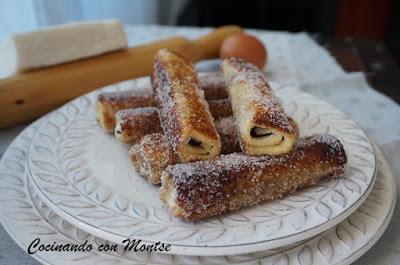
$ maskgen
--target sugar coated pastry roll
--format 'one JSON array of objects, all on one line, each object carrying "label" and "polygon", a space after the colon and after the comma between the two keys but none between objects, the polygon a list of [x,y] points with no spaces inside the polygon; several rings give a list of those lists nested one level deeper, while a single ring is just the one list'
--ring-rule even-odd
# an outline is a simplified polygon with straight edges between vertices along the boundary
[{"label": "sugar coated pastry roll", "polygon": [[99,123],[105,132],[113,132],[115,125],[115,116],[116,112],[120,110],[130,108],[147,107],[153,105],[153,95],[152,90],[148,87],[143,87],[135,89],[115,92],[102,93],[98,95],[96,105],[96,118]]},{"label": "sugar coated pastry roll", "polygon": [[157,85],[152,87],[155,91],[155,100],[159,107],[161,125],[164,132],[174,151],[178,156],[181,162],[212,159],[220,153],[221,147],[220,139],[214,125],[214,120],[209,110],[208,104],[205,100],[203,91],[201,91],[195,70],[193,64],[183,57],[166,49],[161,49],[155,54],[153,65],[153,80],[157,80]]},{"label": "sugar coated pastry roll", "polygon": [[[154,106],[153,97],[153,92],[151,86],[126,91],[108,92],[99,94],[96,104],[96,113],[97,119],[105,132],[113,132],[115,125],[115,115],[117,111],[128,108],[149,107]],[[199,79],[200,87],[204,92],[205,98],[209,100],[227,99],[227,93],[225,87],[225,83],[220,73],[218,72],[208,72],[206,73],[199,73]]]},{"label": "sugar coated pastry roll", "polygon": [[[144,108],[139,108],[127,109],[121,110],[116,113],[116,124],[114,133],[117,139],[118,139],[122,142],[135,142],[145,135],[148,134],[161,132],[159,116],[157,108],[151,107],[146,107]],[[229,99],[222,99],[220,100],[210,100],[209,103],[210,111],[215,119],[231,116],[232,114],[230,103]]]},{"label": "sugar coated pastry roll", "polygon": [[160,184],[160,177],[162,172],[168,165],[172,165],[178,163],[178,158],[175,154],[170,145],[166,136],[160,133],[155,133],[146,135],[141,139],[139,144],[132,146],[129,153],[131,160],[139,174],[146,178],[150,183],[156,184]]},{"label": "sugar coated pastry roll", "polygon": [[[130,152],[130,158],[139,174],[146,178],[150,183],[157,184],[161,183],[161,173],[167,166],[175,164],[179,162],[179,160],[173,150],[166,137],[161,133],[152,133],[154,134],[149,134],[142,137],[139,143],[131,147]],[[227,117],[216,121],[216,127],[220,135],[221,141],[223,144],[222,149],[222,153],[228,154],[229,153],[240,151],[239,141],[236,132],[233,117]]]},{"label": "sugar coated pastry roll", "polygon": [[212,100],[208,100],[209,108],[211,114],[214,118],[215,119],[232,116],[232,109],[230,101],[227,97],[226,99]]},{"label": "sugar coated pastry roll", "polygon": [[115,116],[116,126],[114,132],[116,138],[122,142],[134,142],[138,140],[145,135],[153,133],[162,132],[159,120],[159,116],[157,108],[153,107],[145,107],[141,108],[126,109],[118,111]]},{"label": "sugar coated pastry roll", "polygon": [[325,179],[340,177],[344,175],[347,158],[342,145],[336,138],[330,135],[313,135],[299,140],[289,153],[273,156],[250,156],[238,153],[223,155],[214,160],[208,161],[199,161],[191,163],[169,166],[163,171],[162,176],[161,198],[168,207],[173,215],[189,221],[193,221],[214,216],[243,207],[254,205],[266,200],[272,200],[294,192],[300,188],[316,184]]},{"label": "sugar coated pastry roll", "polygon": [[228,117],[226,117],[218,119],[215,123],[218,134],[219,133],[221,141],[221,154],[229,154],[235,152],[240,152],[240,148],[239,139],[236,128],[235,124],[235,120],[232,115]]},{"label": "sugar coated pastry roll", "polygon": [[207,100],[212,100],[223,99],[228,97],[228,94],[225,88],[225,81],[220,72],[203,72],[205,73],[200,73],[198,74],[198,78],[200,86],[200,88],[204,90],[204,95]]},{"label": "sugar coated pastry roll", "polygon": [[263,73],[257,67],[238,58],[228,58],[223,61],[221,65],[222,71],[227,85],[227,89],[231,100],[233,112],[237,125],[240,137],[241,146],[244,153],[252,155],[281,154],[289,152],[297,138],[296,130],[290,123],[286,115],[274,95]]}]

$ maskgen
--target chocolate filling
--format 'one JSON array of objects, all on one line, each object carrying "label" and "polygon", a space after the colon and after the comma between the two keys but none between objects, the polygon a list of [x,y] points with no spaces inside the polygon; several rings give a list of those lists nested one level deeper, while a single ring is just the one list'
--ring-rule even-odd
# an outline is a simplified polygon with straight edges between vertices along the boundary
[{"label": "chocolate filling", "polygon": [[256,138],[261,137],[263,137],[268,136],[266,137],[273,135],[273,133],[272,132],[268,132],[267,129],[262,128],[258,127],[253,127],[250,132],[250,134],[251,136]]},{"label": "chocolate filling", "polygon": [[195,139],[191,138],[190,138],[188,142],[188,144],[192,146],[193,147],[199,147],[203,144],[201,142]]}]

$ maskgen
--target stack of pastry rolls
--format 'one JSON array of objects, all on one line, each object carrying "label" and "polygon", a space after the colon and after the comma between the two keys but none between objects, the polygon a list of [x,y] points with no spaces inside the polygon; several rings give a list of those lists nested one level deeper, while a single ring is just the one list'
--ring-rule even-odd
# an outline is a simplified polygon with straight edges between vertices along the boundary
[{"label": "stack of pastry rolls", "polygon": [[[133,162],[137,171],[151,183],[154,184],[161,184],[161,174],[168,166],[173,165],[179,162],[169,143],[167,138],[166,138],[161,131],[143,136],[140,141],[131,148],[129,153],[131,161]],[[221,154],[229,154],[241,151],[239,140],[233,116],[226,117],[220,118],[215,121],[215,126],[221,140]],[[298,132],[298,129],[296,124],[291,118],[290,121]],[[154,123],[153,128],[159,127],[159,123]]]},{"label": "stack of pastry rolls", "polygon": [[[240,59],[230,58],[223,61],[221,65],[221,73],[208,73],[204,75],[197,75],[192,64],[181,56],[167,50],[160,50],[154,58],[151,90],[147,88],[146,93],[133,95],[134,92],[115,92],[110,95],[125,103],[117,104],[115,99],[108,104],[106,97],[100,95],[97,104],[97,118],[103,129],[109,132],[113,130],[116,138],[123,142],[133,143],[129,155],[136,170],[152,184],[161,184],[160,192],[161,199],[170,210],[171,214],[184,220],[195,221],[259,203],[266,200],[271,200],[293,192],[300,188],[315,184],[322,180],[342,176],[345,170],[346,156],[342,144],[332,135],[318,135],[297,139],[299,134],[297,124],[285,114],[263,74],[254,66]],[[109,124],[105,125],[105,116],[109,117]],[[125,93],[131,96],[125,97]]]},{"label": "stack of pastry rolls", "polygon": [[[116,138],[123,142],[132,143],[137,142],[144,136],[151,133],[162,132],[160,124],[158,108],[154,107],[145,107],[143,108],[136,108],[122,109],[115,114],[115,122],[116,124],[114,132]],[[216,119],[231,116],[232,112],[230,102],[228,99],[221,99],[219,100],[209,100],[208,102],[211,115]]]},{"label": "stack of pastry rolls", "polygon": [[[102,128],[105,132],[112,133],[116,125],[116,113],[121,110],[128,109],[134,109],[144,107],[154,107],[155,104],[152,86],[143,86],[135,89],[113,92],[106,92],[98,95],[96,103],[96,118]],[[218,110],[220,106],[224,107],[225,102],[220,102],[219,100],[227,98],[227,93],[225,89],[225,82],[221,75],[217,72],[212,72],[208,73],[199,74],[198,79],[200,87],[203,90],[205,98],[209,101],[213,102],[210,107],[214,107],[214,110]],[[138,139],[134,139],[129,141],[134,141]]]}]

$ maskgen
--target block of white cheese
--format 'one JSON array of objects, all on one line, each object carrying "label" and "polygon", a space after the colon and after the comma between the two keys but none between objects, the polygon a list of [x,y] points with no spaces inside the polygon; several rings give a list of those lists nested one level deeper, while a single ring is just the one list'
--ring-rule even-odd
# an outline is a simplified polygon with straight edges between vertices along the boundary
[{"label": "block of white cheese", "polygon": [[120,49],[127,48],[127,41],[122,24],[117,20],[112,19],[100,21],[74,23],[50,27],[36,31],[16,34],[11,36],[0,43],[0,71],[9,73],[16,72],[54,65],[89,57]]}]

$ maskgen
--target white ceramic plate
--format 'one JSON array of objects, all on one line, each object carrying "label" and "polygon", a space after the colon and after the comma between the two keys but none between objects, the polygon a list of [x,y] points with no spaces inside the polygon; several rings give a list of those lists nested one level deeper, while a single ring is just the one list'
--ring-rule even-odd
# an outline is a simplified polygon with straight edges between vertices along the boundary
[{"label": "white ceramic plate", "polygon": [[[170,253],[192,255],[225,255],[249,253],[283,246],[315,236],[343,220],[362,203],[373,186],[375,166],[375,160],[373,150],[365,134],[356,124],[340,111],[310,95],[293,88],[280,88],[275,90],[288,114],[298,123],[302,136],[316,133],[330,133],[339,138],[344,145],[348,158],[348,169],[344,178],[321,184],[288,197],[194,224],[183,222],[172,217],[159,199],[158,187],[149,184],[137,174],[130,162],[127,153],[128,147],[120,143],[111,135],[105,134],[95,122],[94,102],[98,92],[93,92],[74,100],[49,115],[34,135],[28,151],[28,172],[37,188],[42,199],[58,214],[64,219],[80,228],[104,239],[119,243],[126,238],[139,238],[148,242],[164,241],[173,245]],[[133,88],[141,83],[150,82],[147,77],[107,87],[106,90]]]},{"label": "white ceramic plate", "polygon": [[[39,252],[32,256],[44,264],[62,265],[141,264],[209,264],[279,264],[283,265],[300,264],[350,264],[368,250],[379,238],[387,226],[392,215],[396,196],[394,180],[387,163],[379,151],[377,153],[379,173],[373,189],[366,201],[344,221],[321,234],[309,240],[295,245],[289,248],[266,251],[245,255],[205,257],[168,255],[128,252],[119,252],[111,254],[106,252]],[[0,215],[3,226],[18,244],[25,250],[35,237],[40,237],[43,243],[80,243],[86,240],[96,247],[105,241],[85,232],[64,220],[43,202],[37,194],[29,179],[27,157],[32,138],[36,133],[38,127],[37,123],[28,127],[10,146],[4,155],[0,164]]]}]

